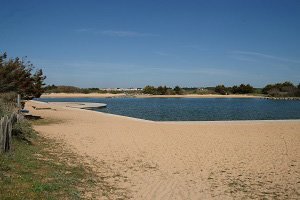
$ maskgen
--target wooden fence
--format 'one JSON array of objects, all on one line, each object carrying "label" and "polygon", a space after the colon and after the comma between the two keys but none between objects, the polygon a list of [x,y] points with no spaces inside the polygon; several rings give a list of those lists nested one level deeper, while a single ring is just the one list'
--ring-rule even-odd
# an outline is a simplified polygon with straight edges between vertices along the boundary
[{"label": "wooden fence", "polygon": [[9,116],[5,116],[1,118],[0,123],[0,153],[7,152],[8,152],[11,150],[12,146],[12,128],[15,123],[23,119],[23,116],[20,115],[16,113],[14,113]]}]

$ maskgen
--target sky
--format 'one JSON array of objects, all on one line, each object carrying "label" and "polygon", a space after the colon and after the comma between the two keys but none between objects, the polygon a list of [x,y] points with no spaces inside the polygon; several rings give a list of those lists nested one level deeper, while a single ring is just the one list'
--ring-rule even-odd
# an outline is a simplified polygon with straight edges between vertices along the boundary
[{"label": "sky", "polygon": [[9,57],[27,57],[36,67],[42,69],[47,77],[46,84],[71,85],[81,87],[143,87],[147,85],[166,85],[172,87],[176,85],[187,87],[202,87],[223,84],[230,86],[244,83],[248,83],[256,87],[262,87],[268,83],[291,81],[297,85],[300,81],[300,0],[294,0],[152,0],[21,0],[0,0],[0,52],[7,52]]}]

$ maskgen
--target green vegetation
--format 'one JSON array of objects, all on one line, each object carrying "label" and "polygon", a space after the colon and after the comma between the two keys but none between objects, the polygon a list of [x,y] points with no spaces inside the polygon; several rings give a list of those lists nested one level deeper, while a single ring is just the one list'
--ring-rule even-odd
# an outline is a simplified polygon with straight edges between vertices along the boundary
[{"label": "green vegetation", "polygon": [[[46,90],[43,92],[48,93],[82,93],[86,94],[93,93],[108,93],[108,91],[104,90],[100,90],[99,88],[82,88],[71,86],[66,86],[62,85],[58,86],[54,85],[49,85],[44,88]],[[110,94],[111,93],[115,94],[120,93],[124,93],[121,91],[109,91]]]},{"label": "green vegetation", "polygon": [[255,91],[253,86],[249,85],[251,84],[244,85],[246,84],[242,84],[239,86],[234,86],[231,88],[231,92],[234,94],[246,94],[253,93]]},{"label": "green vegetation", "polygon": [[214,90],[215,92],[223,95],[230,94],[245,94],[254,93],[255,91],[255,89],[250,84],[244,85],[246,84],[242,84],[239,86],[234,85],[233,87],[225,87],[224,85],[220,85],[216,86]]},{"label": "green vegetation", "polygon": [[[91,191],[94,188],[97,177],[91,170],[78,163],[73,163],[79,160],[74,159],[69,160],[71,153],[68,153],[52,141],[41,137],[33,130],[29,121],[24,120],[15,124],[12,131],[13,139],[13,151],[5,154],[0,154],[0,199],[79,199],[85,194],[78,188],[90,188]],[[2,115],[11,113],[14,109],[13,104],[9,105],[9,97],[15,96],[12,94],[2,94],[0,97],[0,112]]]},{"label": "green vegetation", "polygon": [[179,95],[188,94],[220,94],[224,95],[229,94],[246,94],[250,93],[259,92],[259,90],[255,90],[251,85],[247,84],[248,85],[242,84],[240,86],[226,87],[223,85],[219,85],[215,87],[199,88],[182,88],[176,85],[173,89],[169,87],[165,86],[153,87],[155,86],[149,86],[144,87],[143,92],[144,94],[161,95],[166,95],[175,94]]},{"label": "green vegetation", "polygon": [[13,152],[6,154],[0,155],[0,199],[81,199],[88,192],[95,190],[97,180],[97,176],[87,167],[79,164],[79,160],[76,156],[62,148],[59,144],[39,136],[32,130],[30,124],[24,126],[23,124],[21,130],[23,135],[25,132],[30,139],[31,143],[16,136],[13,141]]},{"label": "green vegetation", "polygon": [[174,90],[175,94],[179,95],[183,93],[183,91],[179,86],[175,86],[173,90]]},{"label": "green vegetation", "polygon": [[16,95],[15,93],[5,93],[1,94],[0,92],[0,118],[6,115],[7,115],[11,114],[14,110],[16,105],[15,105],[11,99],[13,99],[17,96]]},{"label": "green vegetation", "polygon": [[298,84],[297,88],[295,85],[290,82],[285,82],[283,83],[269,84],[262,89],[262,93],[270,96],[277,97],[300,97],[300,84]]},{"label": "green vegetation", "polygon": [[195,88],[182,88],[178,86],[174,87],[173,89],[169,87],[165,86],[154,87],[149,85],[144,88],[142,92],[145,94],[158,95],[171,95],[178,94],[176,95],[191,94],[220,94],[224,95],[233,94],[246,94],[257,95],[280,96],[299,96],[300,92],[300,83],[297,87],[289,82],[281,83],[271,85],[267,85],[264,89],[259,88],[255,88],[249,84],[240,84],[239,86],[235,85],[231,87],[227,87],[223,85],[218,85],[215,87]]},{"label": "green vegetation", "polygon": [[22,60],[18,57],[13,59],[7,59],[7,54],[0,54],[0,93],[13,92],[17,93],[21,95],[23,99],[31,99],[36,97],[40,97],[40,96],[44,91],[43,87],[45,78],[41,69],[36,70],[33,74],[33,65],[28,61]]},{"label": "green vegetation", "polygon": [[[64,149],[58,144],[48,139],[42,138],[32,129],[31,123],[25,119],[14,124],[12,131],[12,151],[0,154],[0,199],[80,199],[87,194],[98,190],[98,183],[103,185],[103,181],[99,180],[98,176],[88,166],[83,166],[81,160],[76,156]],[[9,115],[16,110],[16,101],[17,93],[21,94],[23,98],[28,99],[41,96],[43,90],[43,82],[45,78],[41,70],[37,70],[33,75],[32,73],[33,65],[18,58],[7,60],[6,54],[0,54],[0,118],[6,115]],[[52,123],[54,120],[46,121],[41,120],[41,122],[36,121],[36,124]]]},{"label": "green vegetation", "polygon": [[[31,124],[38,125],[46,125],[56,123],[62,123],[62,121],[55,119],[40,119],[32,121],[24,119],[14,125],[12,133],[13,137],[12,144],[12,151],[4,154],[0,154],[0,199],[6,200],[31,199],[95,199],[105,195],[108,199],[117,195],[121,199],[129,198],[126,191],[122,188],[118,188],[110,183],[111,176],[107,174],[103,175],[96,173],[90,165],[94,165],[93,163],[87,164],[82,163],[83,158],[67,149],[63,145],[52,140],[41,137],[33,129]],[[9,93],[7,94],[0,94],[0,116],[7,115],[15,110],[15,103],[11,103],[11,99],[15,100],[15,93]],[[101,167],[101,164],[95,163],[97,167]]]},{"label": "green vegetation", "polygon": [[133,95],[139,94],[144,93],[142,94],[159,95],[174,95],[197,94],[201,95],[210,94],[220,94],[224,95],[233,94],[243,94],[260,95],[264,95],[278,97],[295,97],[300,96],[299,88],[300,84],[296,86],[289,82],[284,83],[270,84],[263,88],[255,88],[249,84],[245,84],[235,85],[231,87],[227,87],[223,85],[218,85],[215,87],[204,87],[200,88],[192,87],[192,88],[176,86],[173,88],[166,86],[159,86],[157,87],[148,85],[144,87],[142,91],[118,91],[120,90],[110,91],[102,90],[98,88],[80,88],[72,86],[60,86],[50,85],[45,87],[45,93],[86,93],[84,94],[92,93],[114,93],[112,94],[121,93],[125,93]]},{"label": "green vegetation", "polygon": [[59,124],[65,122],[62,120],[51,118],[43,118],[41,119],[40,119],[32,121],[33,122],[30,124],[34,125],[38,125],[36,126],[40,125],[44,125],[55,124]]},{"label": "green vegetation", "polygon": [[229,88],[228,88],[223,85],[218,85],[214,88],[216,89],[214,90],[216,93],[224,95],[229,94]]},{"label": "green vegetation", "polygon": [[144,94],[161,95],[166,95],[183,94],[183,90],[178,86],[177,86],[173,89],[169,87],[165,86],[158,86],[157,88],[153,86],[149,86],[149,85],[145,87],[144,86],[143,92]]}]

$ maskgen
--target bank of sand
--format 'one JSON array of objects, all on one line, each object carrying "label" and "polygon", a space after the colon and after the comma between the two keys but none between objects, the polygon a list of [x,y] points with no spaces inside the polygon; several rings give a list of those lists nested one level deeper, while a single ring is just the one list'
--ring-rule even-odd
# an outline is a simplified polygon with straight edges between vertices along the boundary
[{"label": "bank of sand", "polygon": [[293,199],[300,199],[300,121],[284,121],[226,122],[174,123],[145,121],[96,112],[69,108],[51,104],[41,106],[49,106],[56,110],[33,110],[31,105],[40,106],[40,104],[33,102],[28,102],[26,106],[32,114],[48,119],[61,119],[63,123],[53,124],[33,127],[43,135],[61,141],[88,160],[95,160],[100,164],[96,166],[100,172],[105,173],[112,183],[129,191],[133,199],[239,199],[244,198]]},{"label": "bank of sand", "polygon": [[210,94],[201,95],[195,94],[177,95],[147,95],[143,94],[141,95],[135,95],[135,97],[140,98],[263,98],[263,96],[247,95],[228,95]]},{"label": "bank of sand", "polygon": [[[215,94],[199,95],[195,94],[181,95],[150,95],[140,94],[138,95],[130,95],[130,97],[145,98],[263,98],[262,96],[246,95],[221,95]],[[48,94],[44,94],[40,97],[45,98],[83,98],[87,97],[94,98],[108,98],[121,97],[125,97],[129,96],[124,93],[116,94],[107,93],[103,94],[99,93],[91,93],[87,94],[79,93],[46,93]]]},{"label": "bank of sand", "polygon": [[90,93],[86,94],[82,93],[46,93],[41,95],[41,98],[108,98],[119,97],[123,97],[127,95],[122,93],[118,94],[104,93],[105,94],[99,93]]}]

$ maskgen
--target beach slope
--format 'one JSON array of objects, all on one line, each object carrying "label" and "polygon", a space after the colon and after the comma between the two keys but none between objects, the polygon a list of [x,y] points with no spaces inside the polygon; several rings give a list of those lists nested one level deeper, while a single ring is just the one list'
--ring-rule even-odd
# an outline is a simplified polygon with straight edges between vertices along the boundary
[{"label": "beach slope", "polygon": [[53,119],[60,123],[46,124],[33,127],[43,136],[53,138],[64,143],[79,155],[86,157],[87,161],[96,161],[95,169],[103,173],[107,173],[107,177],[119,187],[127,188],[133,199],[238,199],[246,198],[291,199],[300,199],[300,121],[290,121],[220,122],[180,123],[154,122],[134,119],[96,112],[65,107],[61,105],[47,104],[50,109],[35,110],[31,107],[41,105],[34,101],[26,103],[26,107],[33,114],[49,120]]}]

